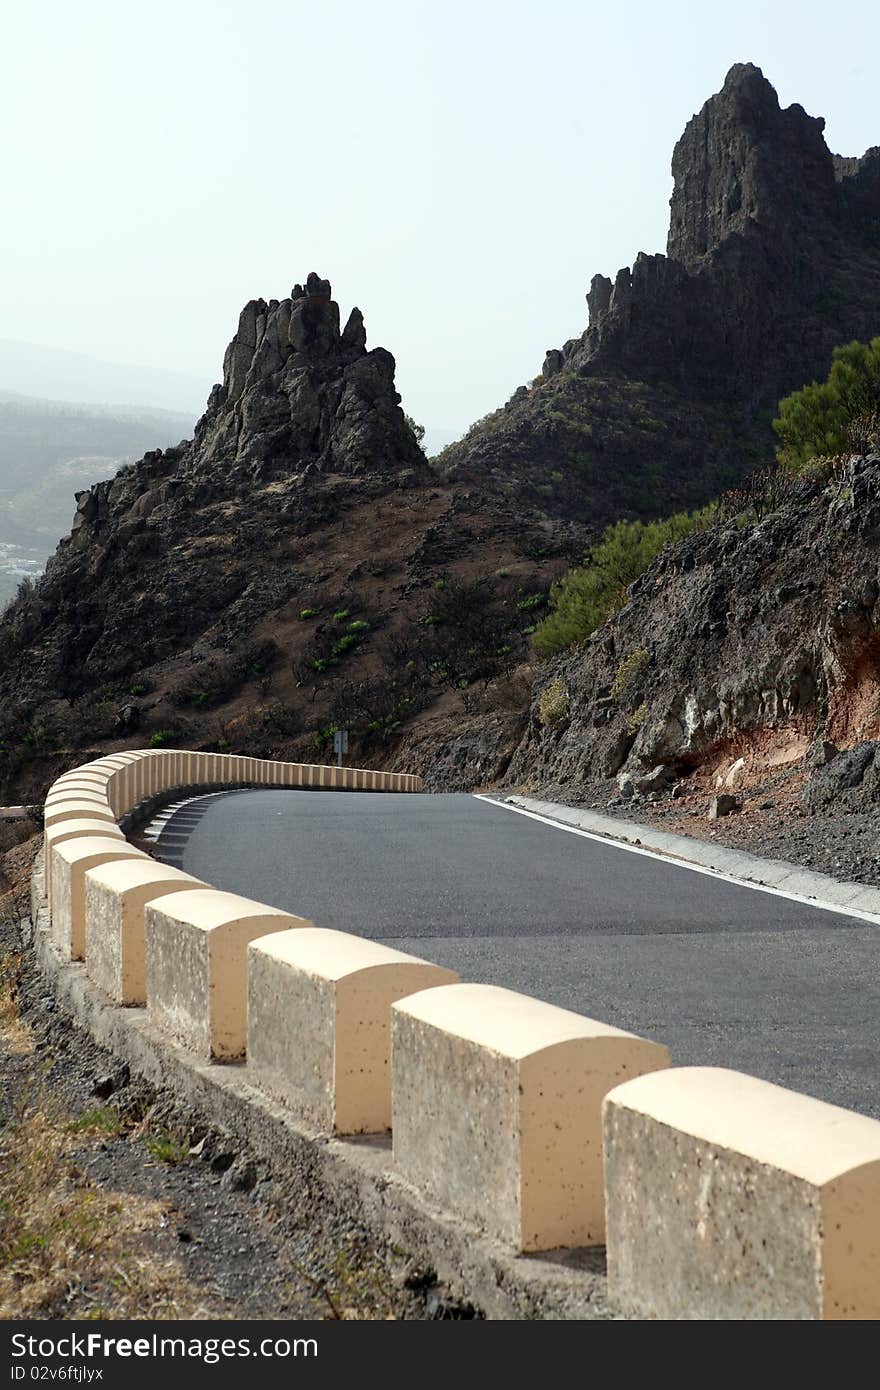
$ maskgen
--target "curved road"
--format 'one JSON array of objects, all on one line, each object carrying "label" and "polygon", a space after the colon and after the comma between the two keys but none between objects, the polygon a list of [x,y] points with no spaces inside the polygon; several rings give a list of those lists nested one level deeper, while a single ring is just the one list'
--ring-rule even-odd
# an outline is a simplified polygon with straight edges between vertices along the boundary
[{"label": "curved road", "polygon": [[326,926],[364,935],[459,970],[463,978],[502,984],[665,1042],[675,1063],[730,1066],[880,1117],[880,972],[877,965],[880,926],[735,884],[565,831],[467,795],[422,796],[334,792],[239,791],[205,797],[176,811],[158,838],[160,857],[219,887],[272,903]]}]

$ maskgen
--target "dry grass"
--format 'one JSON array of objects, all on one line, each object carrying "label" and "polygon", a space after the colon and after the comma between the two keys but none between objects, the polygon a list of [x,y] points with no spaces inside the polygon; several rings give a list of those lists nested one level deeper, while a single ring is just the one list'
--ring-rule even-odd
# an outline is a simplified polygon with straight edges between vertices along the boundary
[{"label": "dry grass", "polygon": [[113,1112],[96,1108],[74,1118],[59,1105],[41,1081],[29,1028],[19,1017],[15,985],[17,961],[9,951],[0,959],[0,1051],[7,1079],[0,1117],[0,1318],[136,1318],[160,1319],[223,1316],[223,1310],[207,1304],[201,1292],[189,1283],[178,1260],[161,1249],[170,1214],[165,1204],[124,1193],[109,1192],[90,1183],[81,1163],[91,1147],[118,1133],[119,1122]]}]

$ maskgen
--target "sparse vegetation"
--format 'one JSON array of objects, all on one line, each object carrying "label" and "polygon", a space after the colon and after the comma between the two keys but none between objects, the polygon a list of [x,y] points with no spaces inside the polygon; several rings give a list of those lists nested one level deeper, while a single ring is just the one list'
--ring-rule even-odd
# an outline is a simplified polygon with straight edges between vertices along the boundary
[{"label": "sparse vegetation", "polygon": [[651,656],[646,648],[637,648],[626,658],[619,663],[611,687],[611,698],[622,708],[634,713],[634,708],[643,688],[644,680],[651,663]]},{"label": "sparse vegetation", "polygon": [[532,640],[537,654],[548,656],[579,645],[622,606],[627,589],[666,545],[709,526],[717,516],[717,505],[713,504],[698,511],[676,514],[664,520],[646,523],[620,521],[607,528],[599,544],[588,554],[584,565],[573,569],[551,588],[549,613],[537,627]]},{"label": "sparse vegetation", "polygon": [[568,694],[562,677],[557,677],[548,684],[540,694],[538,703],[539,715],[542,726],[546,728],[551,728],[568,717],[570,707]]},{"label": "sparse vegetation", "polygon": [[647,710],[646,704],[644,702],[628,715],[626,719],[627,728],[630,734],[636,734],[643,725],[645,721]]},{"label": "sparse vegetation", "polygon": [[422,447],[426,431],[426,427],[422,424],[416,422],[412,416],[406,413],[405,418],[406,423],[418,446]]},{"label": "sparse vegetation", "polygon": [[153,732],[149,740],[149,748],[161,748],[169,745],[175,742],[178,736],[177,731],[169,728],[163,728]]},{"label": "sparse vegetation", "polygon": [[272,640],[249,644],[241,651],[232,656],[220,656],[197,663],[192,672],[169,691],[169,698],[175,705],[202,708],[223,704],[239,692],[244,685],[267,675],[277,662],[278,648]]},{"label": "sparse vegetation", "polygon": [[189,1152],[189,1142],[187,1138],[164,1128],[160,1128],[154,1132],[145,1135],[145,1144],[148,1151],[157,1161],[169,1164],[178,1164],[187,1159]]}]

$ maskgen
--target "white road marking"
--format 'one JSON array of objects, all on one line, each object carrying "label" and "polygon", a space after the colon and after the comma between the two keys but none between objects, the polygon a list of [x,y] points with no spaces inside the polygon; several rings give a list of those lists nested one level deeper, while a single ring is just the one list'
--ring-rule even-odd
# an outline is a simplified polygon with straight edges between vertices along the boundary
[{"label": "white road marking", "polygon": [[605,846],[654,859],[666,864],[717,879],[739,887],[777,896],[812,908],[857,919],[872,925],[880,925],[880,915],[857,910],[789,892],[783,888],[749,881],[710,867],[701,865],[647,848],[630,844],[568,824],[483,794],[474,793],[474,798],[487,804],[525,816],[553,828],[577,835]]}]

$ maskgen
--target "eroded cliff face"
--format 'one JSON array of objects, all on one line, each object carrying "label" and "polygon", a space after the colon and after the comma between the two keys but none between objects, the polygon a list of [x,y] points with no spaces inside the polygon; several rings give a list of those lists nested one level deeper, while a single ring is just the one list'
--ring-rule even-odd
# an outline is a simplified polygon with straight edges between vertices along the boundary
[{"label": "eroded cliff face", "polygon": [[852,160],[831,154],[823,139],[824,120],[807,115],[798,104],[782,110],[773,87],[753,64],[733,66],[722,88],[688,124],[672,155],[674,184],[666,255],[641,254],[612,278],[594,275],[587,297],[590,320],[585,332],[546,354],[541,376],[447,451],[442,460],[451,476],[513,478],[523,496],[533,496],[552,470],[559,476],[544,505],[587,520],[608,520],[610,515],[652,516],[702,503],[739,480],[773,450],[770,425],[779,397],[827,373],[835,344],[877,334],[880,312],[880,150]]},{"label": "eroded cliff face", "polygon": [[[706,765],[715,767],[726,758],[750,757],[766,769],[789,756],[799,762],[813,745],[827,743],[841,750],[880,737],[880,457],[852,458],[826,483],[794,483],[785,505],[758,521],[731,520],[669,548],[630,589],[624,608],[575,654],[547,664],[537,684],[528,731],[510,765],[507,782],[571,793],[623,773],[658,790]],[[549,722],[542,713],[541,695],[554,682],[564,713]]]}]

